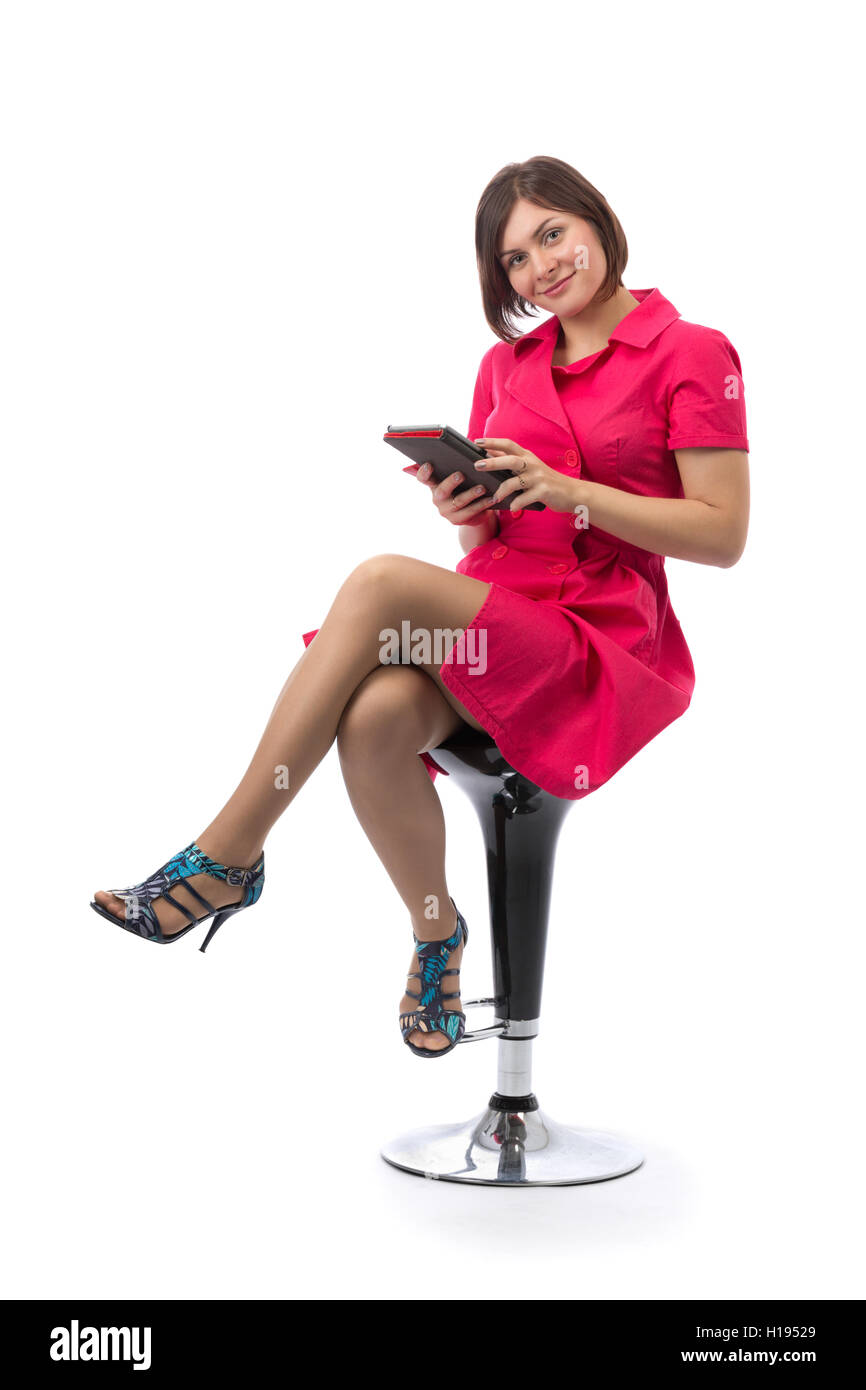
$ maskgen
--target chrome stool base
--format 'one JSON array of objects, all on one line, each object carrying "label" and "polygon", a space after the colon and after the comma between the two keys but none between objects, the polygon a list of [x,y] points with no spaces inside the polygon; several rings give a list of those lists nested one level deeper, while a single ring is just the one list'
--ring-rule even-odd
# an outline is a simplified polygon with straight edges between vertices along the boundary
[{"label": "chrome stool base", "polygon": [[644,1156],[634,1145],[610,1133],[561,1125],[539,1109],[535,1096],[507,1097],[494,1093],[484,1111],[467,1122],[419,1128],[397,1137],[380,1150],[382,1158],[396,1168],[431,1179],[496,1186],[568,1185],[601,1181],[630,1173],[644,1162]]}]

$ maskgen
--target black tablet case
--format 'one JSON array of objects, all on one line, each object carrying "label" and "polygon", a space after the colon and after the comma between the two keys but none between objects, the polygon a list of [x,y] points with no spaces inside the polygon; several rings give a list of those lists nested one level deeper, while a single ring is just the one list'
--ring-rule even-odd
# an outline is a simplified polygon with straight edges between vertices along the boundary
[{"label": "black tablet case", "polygon": [[[433,425],[418,427],[388,426],[383,439],[419,465],[429,461],[432,466],[432,475],[439,483],[458,470],[464,474],[464,480],[453,495],[480,484],[492,496],[503,481],[516,475],[510,470],[493,469],[476,472],[474,465],[475,461],[489,456],[485,450],[475,445],[458,431],[449,426]],[[490,510],[501,510],[511,506],[519,492],[510,495]],[[537,501],[526,505],[525,509],[545,509],[545,504]]]}]

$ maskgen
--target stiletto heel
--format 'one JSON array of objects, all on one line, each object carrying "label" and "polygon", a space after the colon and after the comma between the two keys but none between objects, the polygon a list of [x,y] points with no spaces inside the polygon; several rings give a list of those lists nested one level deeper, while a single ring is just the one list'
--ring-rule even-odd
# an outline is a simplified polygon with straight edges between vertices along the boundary
[{"label": "stiletto heel", "polygon": [[[214,915],[214,920],[199,950],[204,951],[220,925],[229,917],[256,903],[260,897],[264,881],[264,852],[254,866],[247,868],[229,867],[211,859],[193,842],[142,883],[122,890],[108,890],[125,901],[125,918],[122,922],[115,914],[93,901],[89,904],[98,913],[115,924],[145,939],[169,945]],[[243,889],[242,896],[237,902],[221,908],[215,908],[186,880],[202,873]],[[163,934],[153,905],[161,897],[189,917],[189,924],[178,931],[168,935]],[[170,895],[169,886],[181,886],[208,911],[197,918],[184,903]]]},{"label": "stiletto heel", "polygon": [[[421,982],[421,992],[417,994],[407,988],[406,993],[423,1005],[420,1009],[398,1015],[401,1033],[406,1044],[415,1054],[424,1057],[437,1057],[448,1054],[460,1041],[465,1031],[466,1017],[464,1012],[453,1010],[442,1010],[442,999],[459,998],[459,991],[446,994],[441,993],[441,979],[448,973],[459,975],[459,968],[444,968],[449,955],[463,940],[464,946],[468,941],[468,928],[452,897],[451,902],[457,915],[457,926],[451,938],[423,943],[413,934],[420,970],[409,974],[409,978],[418,978]],[[408,1036],[416,1029],[423,1032],[442,1031],[450,1040],[449,1046],[435,1049],[422,1048],[411,1042]]]},{"label": "stiletto heel", "polygon": [[[231,907],[220,912],[213,922],[209,929],[204,941],[199,949],[202,953],[205,951],[210,941],[218,929],[224,921],[238,911],[243,910],[241,907]],[[207,920],[202,917],[201,921]]]}]

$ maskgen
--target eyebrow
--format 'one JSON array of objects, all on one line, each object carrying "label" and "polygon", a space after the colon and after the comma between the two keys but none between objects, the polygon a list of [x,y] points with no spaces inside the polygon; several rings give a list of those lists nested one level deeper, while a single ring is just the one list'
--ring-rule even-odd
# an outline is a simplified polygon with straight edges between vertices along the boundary
[{"label": "eyebrow", "polygon": [[[556,216],[546,218],[535,230],[532,235],[532,239],[536,239],[547,224],[552,221],[556,220]],[[512,251],[501,251],[496,258],[500,259],[505,256],[511,255],[520,250],[520,248],[512,248]]]}]

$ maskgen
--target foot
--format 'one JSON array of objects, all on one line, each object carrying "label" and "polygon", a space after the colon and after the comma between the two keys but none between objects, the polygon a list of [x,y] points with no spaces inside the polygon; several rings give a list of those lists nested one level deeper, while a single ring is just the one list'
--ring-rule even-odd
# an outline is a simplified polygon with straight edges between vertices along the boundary
[{"label": "foot", "polygon": [[[230,906],[242,901],[243,889],[203,872],[172,883],[168,890],[178,903],[183,903],[197,920],[204,920],[208,914],[193,893],[185,891],[185,885],[190,884],[215,910]],[[169,936],[190,925],[190,920],[179,910],[160,896],[152,905],[163,934]],[[210,859],[234,867],[252,867],[261,856],[261,850],[253,857],[245,850],[240,858],[217,853],[210,841],[199,839],[194,842]],[[117,917],[120,922],[125,922],[126,906],[124,900],[110,891],[100,890],[94,893],[94,901]]]},{"label": "foot", "polygon": [[[426,921],[419,927],[415,927],[415,935],[421,940],[446,939],[454,935],[457,929],[457,915],[449,899],[445,925],[441,921]],[[408,1040],[414,1045],[431,1050],[439,1050],[450,1046],[450,1041],[446,1035],[438,1031],[426,1032],[416,1028],[408,1036]],[[446,964],[447,969],[460,969],[464,946],[462,936],[456,948],[449,954]],[[420,1001],[405,993],[399,1005],[399,1013],[408,1013],[421,1007]],[[442,992],[448,994],[460,989],[460,976],[446,975],[442,981]],[[448,1012],[462,1012],[462,999],[458,997],[443,1000],[443,1009]],[[421,982],[416,978],[407,979],[407,986],[416,994],[421,992]],[[413,952],[409,972],[418,972],[420,968],[417,953]]]}]

